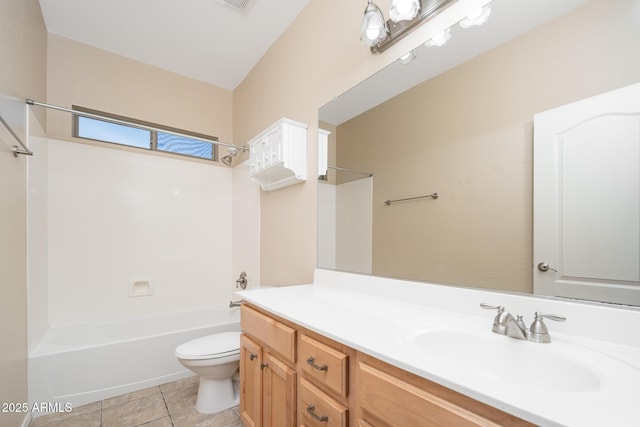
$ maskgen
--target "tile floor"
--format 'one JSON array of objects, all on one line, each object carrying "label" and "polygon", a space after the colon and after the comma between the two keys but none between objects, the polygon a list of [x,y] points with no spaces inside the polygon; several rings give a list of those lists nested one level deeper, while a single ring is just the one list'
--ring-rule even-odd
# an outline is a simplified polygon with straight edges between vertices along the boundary
[{"label": "tile floor", "polygon": [[242,427],[237,407],[216,414],[206,415],[197,412],[195,406],[198,384],[198,376],[193,376],[188,378],[135,392],[75,408],[69,413],[51,414],[36,418],[30,423],[29,427],[136,427],[140,426],[149,427]]}]

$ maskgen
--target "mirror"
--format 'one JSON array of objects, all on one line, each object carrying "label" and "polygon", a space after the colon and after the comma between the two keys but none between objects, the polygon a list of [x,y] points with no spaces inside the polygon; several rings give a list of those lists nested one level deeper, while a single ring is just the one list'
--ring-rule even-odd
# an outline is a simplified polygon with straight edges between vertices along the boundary
[{"label": "mirror", "polygon": [[[414,60],[405,66],[396,62],[319,109],[320,128],[330,131],[328,164],[342,169],[329,171],[319,187],[319,267],[367,273],[381,276],[526,293],[533,292],[533,118],[534,114],[637,82],[640,75],[640,51],[636,48],[640,35],[640,6],[636,1],[576,0],[493,0],[489,21],[481,27],[451,27],[451,38],[444,47],[419,47]],[[355,202],[356,196],[338,196],[344,185],[361,182],[359,206],[344,208],[344,200]],[[439,198],[424,198],[386,205],[385,201],[434,194]],[[350,248],[337,241],[329,242],[333,236],[344,236]],[[341,225],[343,208],[353,216]],[[372,224],[365,232],[355,225]]]}]

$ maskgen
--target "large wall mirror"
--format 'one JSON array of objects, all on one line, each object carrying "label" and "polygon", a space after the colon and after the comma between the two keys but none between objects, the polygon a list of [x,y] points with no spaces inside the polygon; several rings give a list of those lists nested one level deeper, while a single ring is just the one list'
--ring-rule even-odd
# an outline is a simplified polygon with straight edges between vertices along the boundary
[{"label": "large wall mirror", "polygon": [[[640,81],[640,3],[635,0],[493,0],[488,23],[470,28],[451,27],[451,38],[444,47],[420,47],[409,64],[396,62],[319,109],[320,128],[331,132],[328,141],[330,167],[319,184],[319,267],[428,282],[532,293],[535,268],[533,257],[533,120],[535,114]],[[438,198],[417,199],[388,205],[384,201],[416,197],[438,193]]]}]

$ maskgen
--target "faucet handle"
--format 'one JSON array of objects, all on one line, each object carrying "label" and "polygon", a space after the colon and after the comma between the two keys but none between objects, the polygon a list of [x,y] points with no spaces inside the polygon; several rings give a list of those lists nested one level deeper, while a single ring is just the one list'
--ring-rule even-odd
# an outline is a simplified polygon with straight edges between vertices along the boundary
[{"label": "faucet handle", "polygon": [[503,312],[505,308],[504,307],[500,305],[496,306],[485,303],[481,303],[480,306],[481,308],[486,309],[493,309],[498,310],[499,313]]},{"label": "faucet handle", "polygon": [[550,342],[550,338],[547,327],[543,321],[543,317],[555,321],[562,322],[566,321],[566,317],[560,315],[550,314],[546,314],[539,312],[535,312],[535,319],[531,325],[530,329],[529,340],[537,342],[548,343]]},{"label": "faucet handle", "polygon": [[496,333],[504,335],[506,332],[506,327],[505,323],[511,315],[507,312],[505,312],[505,307],[500,305],[496,306],[491,305],[486,303],[481,303],[480,307],[484,309],[493,309],[498,311],[498,313],[494,319],[493,324],[492,331]]},{"label": "faucet handle", "polygon": [[555,321],[562,322],[566,321],[566,317],[561,315],[551,314],[546,314],[539,312],[535,312],[536,319],[541,318],[546,318]]}]

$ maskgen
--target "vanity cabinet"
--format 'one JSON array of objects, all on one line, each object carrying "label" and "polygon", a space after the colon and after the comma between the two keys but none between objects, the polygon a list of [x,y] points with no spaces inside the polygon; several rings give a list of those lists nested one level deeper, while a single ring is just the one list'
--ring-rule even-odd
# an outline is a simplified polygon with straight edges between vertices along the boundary
[{"label": "vanity cabinet", "polygon": [[296,403],[295,336],[295,330],[249,307],[243,306],[241,317],[242,330],[240,352],[240,414],[245,427],[294,427],[296,423]]},{"label": "vanity cabinet", "polygon": [[532,424],[435,383],[381,361],[300,326],[243,303],[241,314],[242,327],[240,376],[241,380],[241,417],[245,427],[265,426],[344,427],[438,426],[499,426],[528,427]]}]

